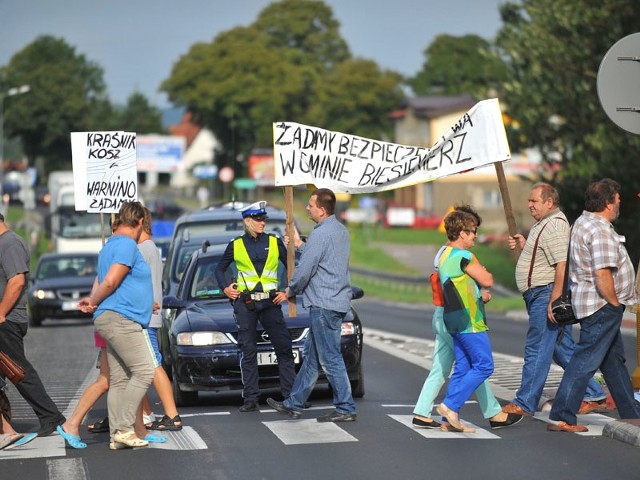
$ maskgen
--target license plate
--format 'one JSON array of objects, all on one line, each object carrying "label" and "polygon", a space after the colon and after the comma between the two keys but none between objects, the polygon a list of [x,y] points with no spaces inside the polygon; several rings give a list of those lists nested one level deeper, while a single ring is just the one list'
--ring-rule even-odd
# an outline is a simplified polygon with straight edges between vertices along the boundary
[{"label": "license plate", "polygon": [[78,308],[78,302],[76,301],[68,301],[62,303],[62,310],[64,311],[68,311],[77,310]]},{"label": "license plate", "polygon": [[[277,365],[277,357],[275,352],[257,352],[257,361],[258,365]],[[294,358],[294,363],[299,365],[300,361],[300,354],[299,350],[294,349],[292,351]]]}]

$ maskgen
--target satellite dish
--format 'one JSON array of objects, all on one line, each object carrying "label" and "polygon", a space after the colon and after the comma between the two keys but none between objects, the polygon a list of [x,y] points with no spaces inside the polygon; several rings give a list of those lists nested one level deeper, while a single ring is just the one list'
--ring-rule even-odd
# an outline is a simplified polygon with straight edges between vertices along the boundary
[{"label": "satellite dish", "polygon": [[626,131],[636,134],[640,134],[640,33],[635,33],[627,36],[615,43],[604,56],[599,68],[597,79],[597,89],[600,102],[605,112],[614,123]]}]

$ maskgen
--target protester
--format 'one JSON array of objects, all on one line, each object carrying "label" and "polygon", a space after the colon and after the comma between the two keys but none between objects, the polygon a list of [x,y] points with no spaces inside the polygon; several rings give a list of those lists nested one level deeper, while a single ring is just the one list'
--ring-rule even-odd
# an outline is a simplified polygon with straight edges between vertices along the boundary
[{"label": "protester", "polygon": [[570,361],[566,368],[549,415],[550,420],[557,422],[548,425],[549,431],[586,432],[589,428],[577,424],[577,414],[589,379],[600,369],[618,410],[620,418],[640,418],[640,413],[636,406],[630,376],[625,365],[624,348],[620,330],[625,305],[636,304],[634,270],[625,246],[625,237],[616,233],[612,224],[619,216],[620,202],[620,184],[610,179],[606,178],[588,185],[585,196],[585,209],[573,226],[568,260],[573,311],[580,322],[580,337]]},{"label": "protester", "polygon": [[[162,418],[145,424],[146,428],[151,430],[178,431],[182,429],[182,422],[176,407],[171,383],[162,365],[162,357],[159,346],[158,337],[158,331],[162,325],[162,319],[159,313],[153,312],[148,327],[148,333],[156,360],[156,366],[154,375],[153,384],[160,399],[165,414]],[[158,248],[151,238],[152,215],[149,209],[145,208],[143,230],[138,243],[138,247],[151,270],[154,301],[158,306],[162,306],[162,259]],[[162,437],[147,435],[143,438],[148,441],[153,439],[166,438]],[[142,405],[147,405],[147,414],[151,413],[146,395]]]},{"label": "protester", "polygon": [[[520,386],[513,401],[504,407],[503,411],[532,417],[538,408],[550,367],[552,359],[563,368],[567,366],[575,347],[571,325],[560,326],[556,323],[551,310],[551,303],[562,294],[569,236],[569,224],[564,214],[559,207],[559,195],[554,187],[545,183],[537,183],[532,186],[528,201],[529,211],[536,222],[531,228],[526,243],[523,235],[517,234],[509,238],[510,249],[515,249],[516,243],[523,249],[516,266],[515,276],[518,289],[522,293],[529,316],[529,324],[525,344],[524,361]],[[579,413],[586,413],[600,409],[607,410],[606,401],[607,395],[600,384],[591,378]]]},{"label": "protester", "polygon": [[[444,306],[436,306],[433,316],[432,323],[435,339],[431,370],[424,383],[414,410],[414,416],[411,423],[416,427],[432,429],[437,428],[449,431],[448,425],[442,425],[431,417],[434,402],[440,390],[448,378],[454,364],[454,344],[452,336],[447,332],[443,319],[444,311]],[[475,393],[484,418],[489,419],[491,428],[496,429],[516,424],[522,419],[522,415],[503,412],[492,391],[489,381],[485,380],[478,388]],[[468,205],[455,206],[454,210],[466,212],[474,216],[476,228],[481,225],[482,219],[472,207]],[[440,258],[448,244],[439,250],[434,260],[434,269],[438,269]],[[481,290],[485,303],[491,300],[490,289]]]},{"label": "protester", "polygon": [[461,211],[453,211],[445,217],[444,223],[449,244],[441,254],[438,270],[444,294],[444,321],[447,331],[453,337],[455,365],[445,398],[437,407],[438,413],[446,418],[452,430],[462,432],[475,432],[459,420],[459,410],[473,393],[493,372],[494,364],[485,319],[484,302],[489,298],[481,293],[481,288],[488,289],[493,286],[493,277],[469,250],[475,243],[477,236],[477,222],[473,214]]},{"label": "protester", "polygon": [[9,229],[4,220],[4,216],[0,213],[0,349],[25,370],[25,378],[16,385],[16,389],[29,404],[40,421],[38,436],[46,436],[51,434],[57,427],[65,422],[65,418],[47,393],[37,372],[25,356],[24,339],[28,330],[28,319],[26,307],[26,299],[30,260],[30,255],[26,244],[22,238]]},{"label": "protester", "polygon": [[[215,276],[220,286],[227,285],[223,291],[233,304],[235,320],[238,327],[238,342],[241,352],[240,366],[242,375],[244,404],[238,409],[242,412],[259,411],[258,400],[260,394],[257,355],[257,323],[260,322],[265,329],[275,350],[279,371],[281,394],[286,398],[290,393],[295,377],[295,367],[290,334],[284,319],[280,304],[287,299],[284,292],[278,291],[278,266],[280,261],[286,266],[287,256],[286,248],[278,237],[264,232],[267,218],[266,201],[260,201],[246,207],[241,212],[245,229],[245,234],[231,241],[228,245],[215,271]],[[235,261],[239,277],[229,284],[225,276],[225,270]]]},{"label": "protester", "polygon": [[80,300],[79,307],[86,312],[93,313],[96,330],[107,341],[107,354],[110,373],[110,384],[108,396],[108,410],[111,438],[110,449],[148,446],[148,442],[137,437],[134,428],[137,410],[153,379],[154,373],[154,358],[145,328],[149,323],[154,305],[150,269],[136,245],[142,232],[144,219],[144,207],[138,202],[122,203],[113,234],[100,252],[98,260],[98,285],[91,295]]},{"label": "protester", "polygon": [[269,397],[266,402],[273,408],[294,418],[300,418],[306,402],[318,379],[319,368],[323,369],[332,388],[334,411],[330,414],[318,417],[317,422],[347,422],[356,420],[356,407],[352,395],[348,376],[340,348],[341,329],[342,321],[349,310],[352,297],[349,272],[350,238],[348,231],[335,216],[336,196],[330,189],[316,189],[312,194],[306,208],[312,220],[317,224],[305,244],[297,234],[293,243],[301,252],[300,261],[286,291],[286,297],[303,294],[303,307],[309,309],[311,327],[305,343],[306,354],[289,396],[280,403]]}]

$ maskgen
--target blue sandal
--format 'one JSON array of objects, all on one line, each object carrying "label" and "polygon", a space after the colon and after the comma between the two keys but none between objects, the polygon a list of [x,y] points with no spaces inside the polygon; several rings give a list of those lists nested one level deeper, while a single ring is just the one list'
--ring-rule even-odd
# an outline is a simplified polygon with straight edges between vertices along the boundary
[{"label": "blue sandal", "polygon": [[150,443],[166,443],[168,440],[166,436],[161,435],[157,435],[153,433],[149,433],[149,434],[145,436],[143,440],[144,440]]},{"label": "blue sandal", "polygon": [[71,447],[75,449],[82,449],[87,448],[87,444],[81,441],[80,437],[75,435],[70,434],[65,431],[64,430],[61,425],[57,425],[56,429],[60,435],[64,438],[65,442]]}]

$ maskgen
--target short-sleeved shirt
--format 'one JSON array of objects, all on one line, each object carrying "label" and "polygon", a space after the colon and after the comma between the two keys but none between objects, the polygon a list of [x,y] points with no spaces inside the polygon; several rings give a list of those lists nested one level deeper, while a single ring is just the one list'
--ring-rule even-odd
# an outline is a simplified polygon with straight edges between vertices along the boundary
[{"label": "short-sleeved shirt", "polygon": [[485,321],[485,311],[479,287],[473,278],[465,272],[468,266],[479,262],[474,254],[467,250],[450,247],[446,247],[441,255],[438,270],[443,289],[445,302],[444,309],[444,321],[448,332],[452,334],[463,333],[477,333],[489,330]]},{"label": "short-sleeved shirt", "polygon": [[[159,249],[151,239],[149,239],[137,245],[150,269],[152,281],[154,302],[155,300],[161,308],[162,305],[162,260]],[[160,314],[152,314],[149,327],[156,328],[160,328],[162,325],[162,319]]]},{"label": "short-sleeved shirt", "polygon": [[[4,294],[9,280],[19,274],[24,274],[28,276],[29,271],[30,257],[29,251],[23,239],[11,230],[7,230],[4,234],[0,235],[0,299]],[[6,320],[18,323],[28,323],[28,318],[26,308],[27,283],[28,278],[25,278],[25,286],[20,296],[10,311],[6,314]]]},{"label": "short-sleeved shirt", "polygon": [[135,241],[128,236],[120,235],[112,235],[99,253],[98,262],[98,280],[102,283],[112,264],[121,264],[130,268],[129,272],[112,294],[106,297],[100,304],[94,315],[94,319],[107,310],[116,312],[128,319],[139,323],[146,328],[149,323],[153,309],[153,291],[151,277],[151,271],[144,259]]},{"label": "short-sleeved shirt", "polygon": [[633,267],[625,246],[625,237],[616,233],[611,223],[602,217],[591,212],[584,211],[574,224],[571,240],[569,273],[572,297],[572,304],[576,317],[580,319],[591,315],[606,305],[604,298],[598,293],[595,283],[595,275],[597,270],[611,268],[615,291],[619,302],[626,305],[635,304],[635,276]]},{"label": "short-sleeved shirt", "polygon": [[[530,288],[548,285],[554,282],[555,276],[555,264],[566,261],[570,227],[565,215],[559,209],[555,209],[533,225],[516,266],[515,278],[518,290],[523,293]],[[539,238],[536,250],[530,285],[529,282],[529,274],[535,242]]]}]

